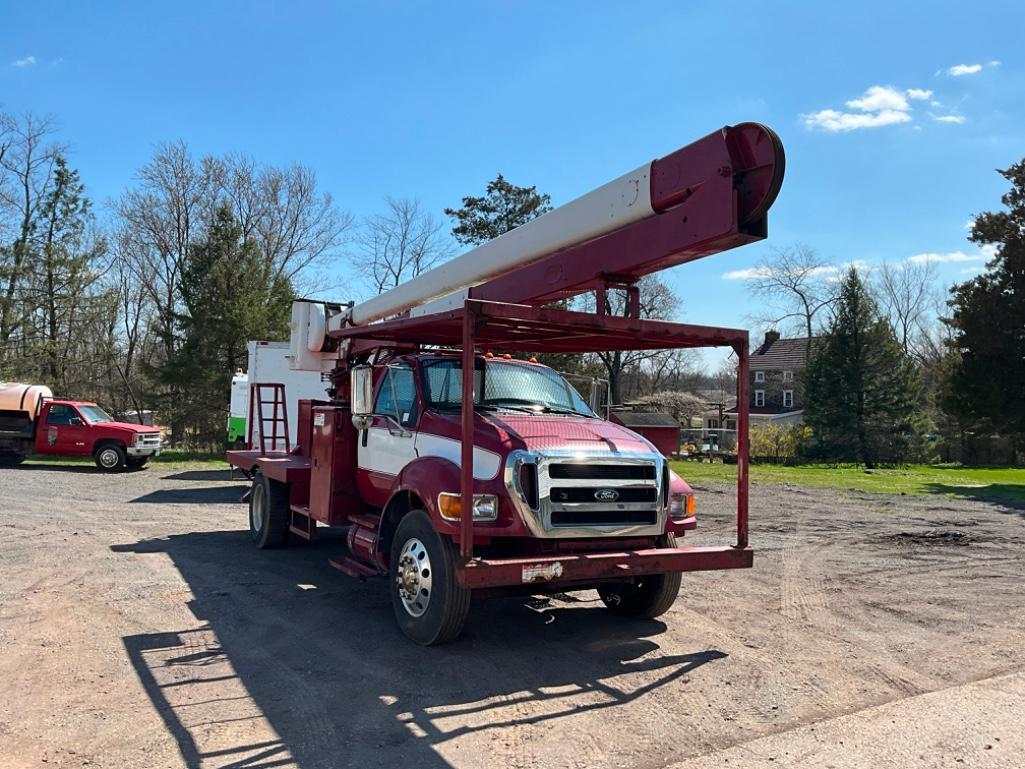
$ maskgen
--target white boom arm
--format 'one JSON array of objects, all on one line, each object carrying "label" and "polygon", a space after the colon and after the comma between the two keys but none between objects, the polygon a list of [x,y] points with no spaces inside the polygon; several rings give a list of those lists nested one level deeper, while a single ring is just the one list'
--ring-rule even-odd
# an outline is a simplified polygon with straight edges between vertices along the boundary
[{"label": "white boom arm", "polygon": [[[631,172],[490,241],[405,283],[353,307],[347,320],[355,325],[363,325],[428,303],[450,294],[466,289],[536,260],[562,248],[591,239],[652,215],[649,178],[651,166],[650,161]],[[439,306],[430,311],[445,309]]]}]

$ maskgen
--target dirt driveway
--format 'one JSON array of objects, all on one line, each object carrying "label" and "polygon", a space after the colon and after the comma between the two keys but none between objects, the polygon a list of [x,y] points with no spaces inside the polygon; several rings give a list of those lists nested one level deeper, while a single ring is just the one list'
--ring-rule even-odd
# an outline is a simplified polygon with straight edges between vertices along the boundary
[{"label": "dirt driveway", "polygon": [[[613,767],[994,766],[1022,766],[1025,687],[1020,677],[1025,621],[1025,510],[938,497],[885,497],[769,486],[754,487],[752,501],[753,571],[686,575],[681,599],[663,621],[629,622],[610,617],[589,592],[547,601],[505,600],[476,605],[462,639],[444,647],[424,650],[407,642],[395,628],[383,581],[356,582],[331,569],[326,558],[344,546],[338,533],[286,551],[259,552],[249,544],[240,484],[218,471],[161,469],[111,476],[86,468],[30,466],[0,470],[0,764],[13,769],[59,766],[161,767]],[[694,544],[728,540],[731,497],[726,488],[702,488]]]}]

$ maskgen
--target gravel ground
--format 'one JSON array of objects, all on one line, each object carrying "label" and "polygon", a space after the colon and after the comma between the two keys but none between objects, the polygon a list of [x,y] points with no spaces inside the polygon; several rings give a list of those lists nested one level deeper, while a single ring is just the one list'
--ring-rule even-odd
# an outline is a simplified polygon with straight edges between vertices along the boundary
[{"label": "gravel ground", "polygon": [[[248,542],[242,484],[219,471],[153,469],[109,476],[90,468],[35,466],[0,470],[0,763],[6,769],[60,766],[121,767],[633,767],[975,766],[1021,767],[1025,680],[1021,675],[1025,618],[1025,509],[935,497],[878,496],[770,485],[754,487],[752,497],[753,570],[688,575],[674,609],[659,621],[631,622],[609,616],[591,592],[548,600],[498,600],[476,605],[462,639],[444,647],[424,650],[407,642],[395,628],[383,581],[355,581],[331,569],[326,559],[344,546],[339,532],[285,551],[259,552]],[[699,530],[686,538],[693,544],[728,541],[733,500],[728,488],[699,488]]]}]

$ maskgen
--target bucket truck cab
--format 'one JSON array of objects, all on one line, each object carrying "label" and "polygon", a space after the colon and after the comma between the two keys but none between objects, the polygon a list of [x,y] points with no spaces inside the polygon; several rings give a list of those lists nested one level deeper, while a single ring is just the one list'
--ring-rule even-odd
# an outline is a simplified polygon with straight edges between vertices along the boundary
[{"label": "bucket truck cab", "polygon": [[[249,517],[252,540],[263,549],[314,537],[318,525],[348,526],[347,551],[331,563],[351,577],[384,576],[396,620],[406,636],[426,646],[456,637],[467,618],[471,597],[594,589],[612,613],[649,619],[667,611],[678,596],[683,572],[751,567],[754,555],[748,541],[748,331],[642,319],[637,281],[646,274],[766,238],[768,213],[782,182],[784,160],[778,137],[767,127],[747,123],[723,128],[359,305],[303,301],[293,304],[291,366],[327,375],[324,399],[299,401],[295,447],[228,451],[227,460],[250,476]],[[705,347],[731,347],[738,360],[738,435],[736,539],[733,544],[691,547],[677,541],[695,525],[693,492],[644,437],[599,418],[560,374],[530,358],[535,353],[576,353]],[[273,434],[288,434],[287,396],[283,384],[252,382],[252,414],[273,425]],[[552,302],[592,292],[594,313],[555,309]],[[622,318],[606,314],[608,292],[622,292],[626,311]]]},{"label": "bucket truck cab", "polygon": [[[599,418],[572,385],[552,369],[535,361],[485,355],[475,357],[473,461],[474,518],[490,536],[533,538],[549,540],[601,536],[662,536],[668,532],[680,534],[694,525],[692,489],[669,469],[666,460],[649,441],[625,428]],[[369,505],[386,509],[397,494],[408,493],[414,486],[437,530],[455,537],[460,519],[459,472],[461,445],[461,358],[455,352],[402,355],[372,369],[373,401],[354,406],[365,414],[357,448],[357,491]]]}]

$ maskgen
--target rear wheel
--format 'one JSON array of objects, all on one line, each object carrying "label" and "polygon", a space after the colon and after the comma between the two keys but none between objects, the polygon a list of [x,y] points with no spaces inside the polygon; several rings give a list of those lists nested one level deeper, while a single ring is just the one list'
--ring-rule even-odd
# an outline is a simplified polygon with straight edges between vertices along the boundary
[{"label": "rear wheel", "polygon": [[253,483],[250,499],[249,518],[251,536],[259,549],[271,549],[280,548],[286,545],[289,531],[289,489],[287,485],[270,479],[257,472],[253,478]]},{"label": "rear wheel", "polygon": [[398,524],[391,546],[389,571],[393,610],[398,624],[407,637],[422,645],[439,644],[457,637],[464,626],[470,604],[470,590],[459,585],[456,579],[455,568],[458,561],[458,550],[450,540],[441,537],[435,530],[427,513],[421,510],[412,510]]},{"label": "rear wheel", "polygon": [[[669,610],[678,596],[683,576],[679,571],[659,574],[645,575],[628,582],[603,585],[598,588],[599,595],[607,607],[615,613],[633,618],[650,619],[660,616]],[[675,535],[668,534],[658,542],[660,547],[676,547]]]},{"label": "rear wheel", "polygon": [[124,447],[119,444],[105,444],[97,448],[94,453],[94,460],[97,466],[101,469],[108,472],[114,472],[122,470],[126,466],[127,453]]}]

